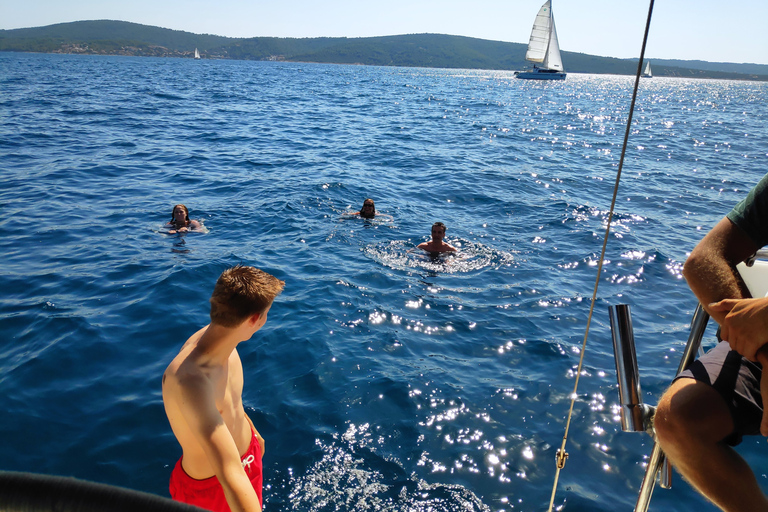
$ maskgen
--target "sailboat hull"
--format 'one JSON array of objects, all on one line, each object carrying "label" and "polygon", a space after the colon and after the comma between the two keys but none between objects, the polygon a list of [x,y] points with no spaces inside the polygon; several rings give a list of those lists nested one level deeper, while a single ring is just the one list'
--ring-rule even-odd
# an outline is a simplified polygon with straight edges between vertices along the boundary
[{"label": "sailboat hull", "polygon": [[555,70],[547,70],[536,68],[530,71],[519,71],[515,72],[514,76],[521,79],[544,80],[564,80],[567,73]]}]

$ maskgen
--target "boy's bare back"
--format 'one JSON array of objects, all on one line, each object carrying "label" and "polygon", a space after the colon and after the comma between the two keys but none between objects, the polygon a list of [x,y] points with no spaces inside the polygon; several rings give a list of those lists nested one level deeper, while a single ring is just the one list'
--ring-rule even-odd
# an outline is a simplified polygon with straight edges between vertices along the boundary
[{"label": "boy's bare back", "polygon": [[261,511],[262,471],[261,458],[264,452],[264,442],[245,413],[242,401],[242,393],[244,384],[242,363],[236,348],[239,343],[249,340],[265,323],[273,300],[282,290],[285,283],[266,273],[251,267],[236,266],[221,273],[211,298],[211,323],[198,331],[189,338],[163,374],[163,401],[169,422],[183,453],[171,475],[171,494],[174,499],[215,511]]},{"label": "boy's bare back", "polygon": [[[200,358],[198,342],[210,326],[206,326],[191,337],[168,367],[163,377],[163,399],[166,411],[172,430],[183,450],[182,467],[194,479],[204,479],[215,475],[215,471],[182,410],[182,406],[187,396],[192,414],[198,416],[196,420],[213,428],[224,426],[231,436],[240,455],[247,449],[250,439],[250,427],[242,404],[243,370],[237,350],[233,350],[225,366],[214,363],[205,357]],[[206,402],[215,403],[215,412]],[[208,417],[201,412],[209,408]]]}]

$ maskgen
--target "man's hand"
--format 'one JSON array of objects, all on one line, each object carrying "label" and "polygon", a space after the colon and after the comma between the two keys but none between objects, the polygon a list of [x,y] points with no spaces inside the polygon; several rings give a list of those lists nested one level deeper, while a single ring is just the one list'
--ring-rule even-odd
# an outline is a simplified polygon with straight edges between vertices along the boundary
[{"label": "man's hand", "polygon": [[711,304],[707,307],[713,312],[727,313],[721,324],[721,338],[729,343],[732,349],[752,361],[757,361],[757,351],[768,342],[768,298],[727,299]]}]

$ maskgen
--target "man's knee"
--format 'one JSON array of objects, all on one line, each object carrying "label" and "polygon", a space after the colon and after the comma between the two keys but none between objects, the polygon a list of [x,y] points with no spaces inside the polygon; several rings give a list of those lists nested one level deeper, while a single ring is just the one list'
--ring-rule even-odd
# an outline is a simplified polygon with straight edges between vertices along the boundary
[{"label": "man's knee", "polygon": [[657,437],[663,448],[672,444],[678,444],[688,442],[719,442],[733,431],[733,421],[727,405],[721,395],[710,386],[692,379],[680,379],[675,381],[662,397],[657,407],[654,420],[654,427]]}]

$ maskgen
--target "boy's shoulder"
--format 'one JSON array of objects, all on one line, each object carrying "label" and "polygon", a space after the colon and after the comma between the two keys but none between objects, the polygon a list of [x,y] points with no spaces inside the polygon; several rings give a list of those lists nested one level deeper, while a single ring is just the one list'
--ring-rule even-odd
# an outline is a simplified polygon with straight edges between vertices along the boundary
[{"label": "boy's shoulder", "polygon": [[163,376],[163,385],[169,377],[176,385],[184,382],[188,379],[194,380],[197,377],[202,377],[203,373],[200,367],[190,358],[203,332],[209,326],[206,326],[195,333],[187,340],[165,369]]}]

